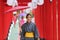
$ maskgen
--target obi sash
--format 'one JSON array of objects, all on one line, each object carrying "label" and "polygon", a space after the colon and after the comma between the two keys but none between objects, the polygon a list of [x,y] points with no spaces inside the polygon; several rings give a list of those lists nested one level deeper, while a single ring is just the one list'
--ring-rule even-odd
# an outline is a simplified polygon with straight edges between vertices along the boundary
[{"label": "obi sash", "polygon": [[34,37],[34,33],[32,32],[26,32],[25,35],[25,37],[32,38]]}]

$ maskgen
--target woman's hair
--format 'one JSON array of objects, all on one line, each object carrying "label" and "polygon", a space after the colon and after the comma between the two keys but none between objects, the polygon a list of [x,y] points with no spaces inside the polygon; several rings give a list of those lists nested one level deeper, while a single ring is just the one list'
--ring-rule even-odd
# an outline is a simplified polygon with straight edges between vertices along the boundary
[{"label": "woman's hair", "polygon": [[27,19],[29,15],[32,17],[32,15],[30,14],[27,14],[26,17]]},{"label": "woman's hair", "polygon": [[13,15],[16,16],[16,14]]}]

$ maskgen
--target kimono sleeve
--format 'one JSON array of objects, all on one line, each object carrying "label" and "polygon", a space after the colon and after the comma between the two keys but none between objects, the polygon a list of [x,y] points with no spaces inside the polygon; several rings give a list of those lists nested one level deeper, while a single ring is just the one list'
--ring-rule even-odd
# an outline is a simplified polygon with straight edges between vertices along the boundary
[{"label": "kimono sleeve", "polygon": [[24,25],[23,24],[21,28],[22,28],[21,36],[21,40],[24,40],[25,39],[24,34],[25,33],[24,29]]},{"label": "kimono sleeve", "polygon": [[36,25],[34,25],[34,32],[35,38],[39,38],[39,35]]}]

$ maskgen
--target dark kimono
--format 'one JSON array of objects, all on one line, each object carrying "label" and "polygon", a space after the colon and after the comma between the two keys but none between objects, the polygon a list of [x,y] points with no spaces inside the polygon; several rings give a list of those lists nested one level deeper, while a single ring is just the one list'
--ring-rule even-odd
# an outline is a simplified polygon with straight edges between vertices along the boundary
[{"label": "dark kimono", "polygon": [[[37,29],[35,24],[31,22],[32,23],[26,23],[22,25],[22,31],[21,36],[21,40],[34,40],[38,38],[39,37]],[[34,38],[26,38],[25,35],[26,32],[34,32]]]}]

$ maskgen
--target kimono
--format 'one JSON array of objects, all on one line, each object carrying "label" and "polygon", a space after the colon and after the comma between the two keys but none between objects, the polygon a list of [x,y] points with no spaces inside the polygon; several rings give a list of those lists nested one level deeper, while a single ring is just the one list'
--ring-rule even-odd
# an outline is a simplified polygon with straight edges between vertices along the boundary
[{"label": "kimono", "polygon": [[[39,35],[35,24],[31,22],[29,24],[28,22],[24,24],[23,23],[22,28],[21,39],[22,40],[34,40],[39,37]],[[28,38],[29,37],[25,37],[25,33],[27,32],[33,32],[34,33],[34,37]]]},{"label": "kimono", "polygon": [[[8,35],[8,40],[20,40],[19,29],[20,31],[19,27],[19,24],[20,20],[19,22],[19,17],[13,16],[12,24],[11,24]],[[18,15],[17,14],[17,16],[18,16]]]},{"label": "kimono", "polygon": [[13,20],[9,31],[8,37],[8,40],[18,40],[19,30],[18,31],[19,27],[19,22],[18,18],[15,25],[14,26],[14,22]]}]

